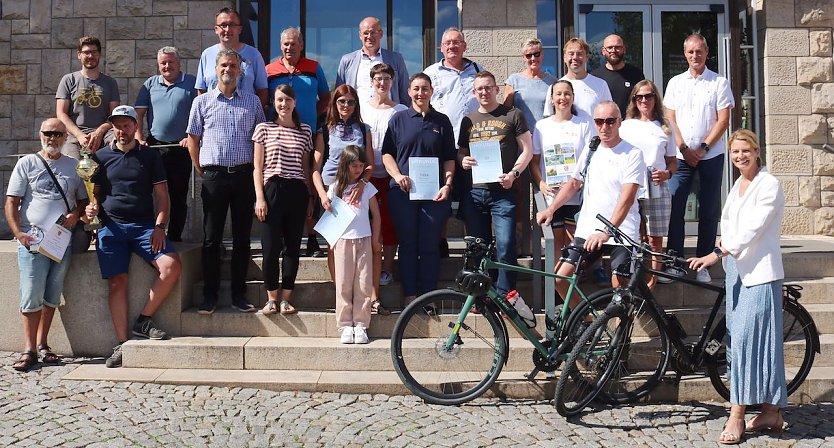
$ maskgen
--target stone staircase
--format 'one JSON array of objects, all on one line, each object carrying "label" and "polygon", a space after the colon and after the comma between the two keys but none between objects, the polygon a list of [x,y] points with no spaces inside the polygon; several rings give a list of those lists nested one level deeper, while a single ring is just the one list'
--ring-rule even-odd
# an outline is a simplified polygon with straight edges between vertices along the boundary
[{"label": "stone staircase", "polygon": [[[130,341],[123,348],[125,368],[117,375],[134,380],[181,384],[185,383],[333,392],[407,394],[392,366],[389,336],[398,316],[374,316],[369,331],[371,344],[346,346],[339,343],[334,312],[335,289],[330,281],[325,259],[303,258],[292,302],[301,312],[291,316],[238,313],[229,308],[228,280],[223,279],[218,310],[212,315],[198,315],[195,306],[201,302],[202,283],[194,284],[190,307],[184,296],[180,322],[180,336],[167,341]],[[800,402],[834,400],[834,239],[809,237],[804,239],[786,237],[782,242],[787,280],[804,286],[801,302],[813,316],[819,331],[822,346],[808,380],[790,400]],[[510,326],[510,358],[490,395],[551,400],[554,382],[541,373],[533,382],[523,376],[532,369],[532,347]],[[714,299],[710,292],[682,284],[658,285],[657,295],[668,310],[674,312],[690,336],[698,334]],[[692,376],[677,385],[665,380],[651,396],[650,400],[719,400],[706,377]],[[266,300],[261,271],[262,259],[256,245],[249,268],[248,297],[255,306],[262,306]],[[452,239],[453,255],[441,263],[441,286],[450,285],[461,264],[462,240]],[[401,309],[402,303],[399,283],[382,287],[381,300],[388,309]],[[100,367],[87,366],[79,369],[75,376],[92,379],[109,377]],[[521,274],[518,289],[530,303],[534,279]],[[720,266],[712,268],[713,283],[720,284],[724,279]],[[531,258],[523,258],[519,264],[531,266]],[[598,288],[582,284],[586,293]],[[228,276],[228,265],[221,271]],[[540,329],[544,318],[539,315]]]}]

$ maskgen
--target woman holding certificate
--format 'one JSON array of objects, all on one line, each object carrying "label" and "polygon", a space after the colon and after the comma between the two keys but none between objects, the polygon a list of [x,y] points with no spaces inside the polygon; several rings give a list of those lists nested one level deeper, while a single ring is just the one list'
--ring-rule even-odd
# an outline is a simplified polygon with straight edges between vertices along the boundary
[{"label": "woman holding certificate", "polygon": [[[574,93],[572,84],[566,80],[557,80],[552,85],[551,99],[555,114],[536,122],[533,134],[533,158],[529,166],[534,182],[549,202],[554,198],[563,182],[567,181],[570,177],[595,131],[584,118],[580,118],[574,105]],[[576,225],[575,217],[580,207],[581,197],[579,192],[554,213],[551,224],[554,230],[556,248],[560,250],[572,240]]]},{"label": "woman holding certificate", "polygon": [[443,227],[452,210],[449,200],[457,155],[452,124],[447,116],[434,110],[430,104],[433,91],[430,77],[420,72],[411,77],[408,93],[412,100],[412,107],[394,114],[389,122],[382,146],[383,162],[388,173],[392,178],[388,195],[389,207],[399,243],[399,261],[402,285],[406,303],[410,302],[419,294],[436,289],[440,260],[439,244]]}]

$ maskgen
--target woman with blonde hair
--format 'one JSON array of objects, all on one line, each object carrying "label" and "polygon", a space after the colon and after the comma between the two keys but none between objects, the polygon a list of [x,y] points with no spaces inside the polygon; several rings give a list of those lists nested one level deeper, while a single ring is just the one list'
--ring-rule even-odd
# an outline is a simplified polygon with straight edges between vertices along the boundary
[{"label": "woman with blonde hair", "polygon": [[504,106],[514,106],[523,112],[529,128],[532,130],[536,122],[543,118],[544,103],[548,100],[547,94],[548,88],[557,78],[549,73],[542,71],[543,54],[542,49],[542,42],[535,37],[524,41],[521,51],[524,68],[521,72],[512,74],[505,80],[504,97]]}]

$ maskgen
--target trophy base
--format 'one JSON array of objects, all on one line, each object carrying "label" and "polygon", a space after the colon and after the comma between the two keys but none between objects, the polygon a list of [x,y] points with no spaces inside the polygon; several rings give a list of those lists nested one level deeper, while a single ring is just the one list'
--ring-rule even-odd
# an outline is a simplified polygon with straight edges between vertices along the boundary
[{"label": "trophy base", "polygon": [[96,221],[91,222],[84,225],[84,230],[87,231],[94,231],[100,229],[102,226],[100,222],[96,220]]}]

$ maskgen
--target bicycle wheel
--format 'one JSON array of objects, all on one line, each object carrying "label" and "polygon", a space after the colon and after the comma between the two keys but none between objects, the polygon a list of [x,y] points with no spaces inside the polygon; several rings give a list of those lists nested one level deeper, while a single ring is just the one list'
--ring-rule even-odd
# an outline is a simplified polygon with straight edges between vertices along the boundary
[{"label": "bicycle wheel", "polygon": [[481,303],[479,315],[469,314],[461,325],[456,340],[451,348],[446,347],[448,337],[467,298],[466,294],[447,289],[425,293],[405,308],[394,326],[391,343],[391,350],[394,366],[405,387],[430,404],[457,405],[478,397],[494,384],[508,358],[508,339],[500,317]]},{"label": "bicycle wheel", "polygon": [[[659,318],[654,309],[638,296],[633,296],[632,301],[634,309],[633,325],[629,327],[629,333],[624,336],[624,347],[613,374],[598,395],[599,400],[612,404],[624,404],[636,402],[644,397],[655,388],[665,374],[671,357],[671,348],[668,336],[659,324]],[[613,289],[599,291],[589,297],[590,304],[584,301],[569,318],[570,328],[565,335],[576,335],[580,331],[577,327],[585,320],[591,308],[599,313],[610,303],[614,293]]]},{"label": "bicycle wheel", "polygon": [[576,415],[596,397],[612,374],[623,350],[624,336],[629,333],[630,319],[622,319],[619,313],[603,313],[595,319],[578,340],[563,368],[556,387],[554,402],[557,412],[564,417],[570,417]]},{"label": "bicycle wheel", "polygon": [[[799,388],[806,378],[813,364],[816,355],[813,331],[814,325],[811,317],[799,304],[783,299],[783,326],[784,358],[787,392],[789,396]],[[721,348],[712,358],[712,362],[707,362],[707,370],[713,386],[718,393],[726,400],[730,399],[728,366],[731,361],[727,359],[726,352],[731,343],[723,318],[721,322],[713,331],[712,340],[721,341]]]}]

